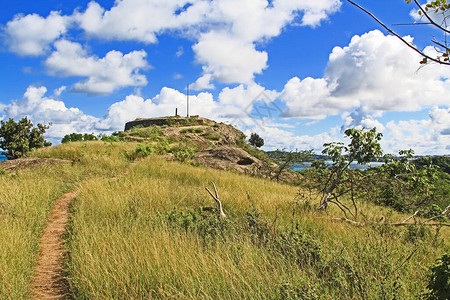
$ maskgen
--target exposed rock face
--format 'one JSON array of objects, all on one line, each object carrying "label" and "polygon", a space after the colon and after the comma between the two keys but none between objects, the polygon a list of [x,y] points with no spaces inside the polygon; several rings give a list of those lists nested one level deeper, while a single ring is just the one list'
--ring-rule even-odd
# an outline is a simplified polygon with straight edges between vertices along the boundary
[{"label": "exposed rock face", "polygon": [[[243,133],[230,125],[216,122],[205,118],[195,117],[188,118],[182,117],[165,117],[161,118],[141,119],[126,123],[124,135],[123,138],[128,141],[143,142],[151,142],[155,140],[139,134],[147,129],[131,129],[136,126],[147,127],[156,126],[162,137],[171,143],[186,143],[190,146],[196,149],[194,161],[208,167],[225,170],[232,170],[242,173],[271,178],[275,175],[274,171],[277,167],[273,163],[270,165],[264,163],[241,148],[245,138]],[[280,181],[292,181],[296,175],[290,171],[283,171],[280,177]],[[166,159],[174,159],[173,154],[169,154]]]},{"label": "exposed rock face", "polygon": [[221,146],[216,148],[207,150],[197,151],[195,155],[194,161],[200,163],[205,166],[210,167],[217,169],[228,170],[234,170],[240,173],[253,174],[259,174],[261,169],[264,167],[262,162],[258,159],[252,156],[245,151],[239,148],[226,146]]}]

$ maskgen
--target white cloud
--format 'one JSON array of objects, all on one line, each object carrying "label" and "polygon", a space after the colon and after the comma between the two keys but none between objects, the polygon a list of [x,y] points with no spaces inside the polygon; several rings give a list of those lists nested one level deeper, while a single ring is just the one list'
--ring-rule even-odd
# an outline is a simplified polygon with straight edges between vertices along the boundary
[{"label": "white cloud", "polygon": [[[0,119],[13,118],[17,120],[27,116],[35,123],[53,123],[45,136],[54,143],[58,143],[64,135],[74,132],[87,133],[109,133],[123,129],[125,123],[136,118],[165,116],[174,114],[176,107],[181,115],[185,115],[186,95],[173,89],[165,87],[154,97],[150,99],[145,99],[139,96],[129,95],[124,100],[115,103],[110,106],[106,115],[101,118],[87,115],[77,108],[67,108],[63,101],[53,99],[45,95],[48,90],[44,87],[38,87],[30,86],[25,93],[22,100],[14,100],[7,104],[0,104]],[[285,148],[289,150],[297,149],[301,150],[310,149],[320,152],[325,142],[338,141],[349,142],[344,139],[341,131],[337,126],[326,132],[313,135],[297,134],[293,128],[287,124],[279,124],[267,114],[260,119],[253,118],[249,112],[248,105],[254,104],[253,108],[266,101],[270,105],[270,97],[277,92],[265,90],[255,85],[250,87],[239,86],[233,89],[224,88],[216,101],[210,93],[201,93],[190,96],[190,110],[192,114],[197,114],[219,121],[228,122],[236,120],[232,123],[248,135],[253,132],[257,132],[265,141],[265,149],[269,150]],[[361,108],[352,114],[344,114],[343,117],[347,123],[355,122],[368,128],[375,125],[384,134],[382,145],[385,152],[395,153],[401,149],[413,148],[417,154],[448,154],[450,139],[450,108],[433,107],[430,112],[428,118],[422,120],[392,121],[382,125],[374,116],[367,115]],[[257,99],[256,103],[247,99]],[[239,102],[231,101],[237,98]]]},{"label": "white cloud", "polygon": [[35,123],[47,124],[52,123],[51,127],[47,131],[46,137],[50,139],[54,143],[59,142],[64,135],[73,132],[91,132],[92,126],[97,120],[97,118],[86,115],[77,108],[67,108],[62,101],[52,99],[45,96],[47,89],[43,87],[30,86],[25,93],[22,100],[14,100],[0,108],[0,112],[4,113],[4,118],[13,118],[17,120],[27,116]]},{"label": "white cloud", "polygon": [[[99,122],[95,125],[98,130],[108,130],[106,131],[123,130],[124,123],[139,118],[145,118],[174,115],[176,107],[178,109],[178,113],[183,116],[186,112],[186,95],[176,90],[170,88],[164,87],[157,96],[151,99],[146,99],[133,95],[127,96],[125,100],[113,104],[109,107],[107,115]],[[204,116],[210,116],[215,115],[214,111],[218,104],[213,101],[213,96],[209,93],[200,93],[199,95],[190,95],[190,110],[191,114],[198,114]]]},{"label": "white cloud", "polygon": [[448,145],[450,145],[450,135],[446,135],[444,132],[450,128],[450,108],[443,108],[433,107],[430,112],[428,119],[419,120],[397,121],[391,121],[386,124],[386,128],[384,131],[384,140],[382,145],[391,152],[395,153],[403,149],[413,149],[416,154],[443,154],[448,153]]},{"label": "white cloud", "polygon": [[234,38],[235,37],[223,32],[211,32],[202,35],[198,43],[193,46],[197,62],[203,65],[203,70],[205,74],[210,74],[213,78],[225,83],[251,83],[255,74],[260,74],[267,66],[268,57],[267,52],[256,50],[254,44]]},{"label": "white cloud", "polygon": [[339,108],[332,102],[332,98],[330,96],[330,92],[325,79],[315,79],[308,77],[301,81],[297,76],[288,81],[279,97],[286,103],[287,107],[286,111],[283,114],[284,117],[290,117],[316,119],[322,119],[329,115],[336,114],[339,112]]},{"label": "white cloud", "polygon": [[58,98],[67,88],[66,86],[62,86],[59,88],[54,90],[54,94],[53,92],[54,97]]},{"label": "white cloud", "polygon": [[190,87],[192,90],[198,90],[213,89],[215,88],[214,84],[211,83],[212,79],[213,79],[211,74],[204,74],[204,75],[198,78]]},{"label": "white cloud", "polygon": [[59,12],[53,11],[45,18],[44,18],[36,14],[30,14],[25,16],[21,15],[16,15],[13,20],[9,21],[6,25],[4,29],[6,36],[6,42],[10,50],[21,55],[28,55],[32,56],[43,55],[50,49],[49,45],[54,41],[66,33],[71,21],[71,17],[65,16],[61,16]]},{"label": "white cloud", "polygon": [[[199,0],[119,0],[108,11],[95,1],[91,1],[84,11],[75,11],[71,16],[61,16],[59,12],[53,12],[46,18],[36,15],[18,16],[7,24],[8,43],[11,50],[25,55],[42,55],[48,50],[51,43],[60,38],[70,29],[81,29],[89,37],[107,40],[136,41],[147,43],[156,43],[160,35],[170,32],[192,39],[195,43],[193,48],[197,62],[203,65],[202,80],[210,76],[210,83],[203,86],[211,86],[214,80],[226,83],[250,83],[255,75],[261,73],[267,66],[268,56],[266,52],[255,48],[271,38],[278,36],[286,26],[298,23],[304,26],[317,26],[330,15],[338,11],[341,4],[341,0],[275,0],[271,2],[264,0],[217,0],[213,1]],[[111,80],[102,80],[98,75],[76,85],[73,89],[93,93],[103,93],[113,90],[117,85],[111,86]],[[180,47],[176,54],[177,58],[183,54],[184,49]],[[60,72],[69,74],[72,72]]]},{"label": "white cloud", "polygon": [[118,51],[109,51],[104,58],[99,58],[95,56],[89,56],[80,44],[64,40],[60,40],[55,43],[56,51],[51,54],[44,63],[51,74],[61,76],[68,76],[87,77],[87,79],[76,83],[71,89],[76,92],[82,92],[92,94],[101,94],[110,93],[119,88],[130,86],[143,86],[147,84],[146,76],[139,73],[139,70],[148,68],[148,64],[145,59],[147,54],[144,50],[131,52],[125,55]]},{"label": "white cloud", "polygon": [[175,54],[176,57],[181,57],[184,53],[184,48],[181,46],[179,46],[178,49]]},{"label": "white cloud", "polygon": [[[432,63],[420,69],[420,56],[400,42],[396,37],[383,35],[380,31],[376,30],[360,36],[354,36],[347,48],[335,47],[330,55],[325,78],[314,79],[308,78],[301,81],[297,78],[290,79],[281,95],[281,99],[286,102],[287,108],[284,115],[288,117],[311,118],[321,118],[357,107],[363,107],[366,112],[374,113],[388,111],[414,111],[437,105],[448,105],[448,94],[450,90],[450,68]],[[412,41],[410,37],[405,38]]]}]

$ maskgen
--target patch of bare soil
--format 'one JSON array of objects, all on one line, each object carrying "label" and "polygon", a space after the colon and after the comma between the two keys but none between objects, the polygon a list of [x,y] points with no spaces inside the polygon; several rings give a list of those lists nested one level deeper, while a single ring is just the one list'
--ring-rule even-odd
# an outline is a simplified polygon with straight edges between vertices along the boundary
[{"label": "patch of bare soil", "polygon": [[2,169],[9,172],[12,172],[18,169],[37,167],[48,165],[52,165],[66,163],[71,163],[71,161],[59,159],[47,158],[20,158],[20,159],[1,161],[0,164],[0,169]]},{"label": "patch of bare soil", "polygon": [[70,215],[70,204],[77,194],[79,190],[75,190],[64,194],[57,199],[50,214],[47,225],[40,240],[40,255],[35,269],[31,287],[32,299],[69,299],[68,293],[69,289],[68,281],[65,276],[63,268],[64,262],[64,254],[66,250],[64,246],[63,234],[66,232],[66,227],[68,223]]}]

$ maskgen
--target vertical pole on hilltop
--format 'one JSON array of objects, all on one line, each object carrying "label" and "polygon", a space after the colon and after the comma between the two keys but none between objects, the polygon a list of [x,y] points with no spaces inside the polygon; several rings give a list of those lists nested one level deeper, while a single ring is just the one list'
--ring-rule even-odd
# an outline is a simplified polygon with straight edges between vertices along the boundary
[{"label": "vertical pole on hilltop", "polygon": [[189,83],[187,86],[187,118],[189,118]]}]

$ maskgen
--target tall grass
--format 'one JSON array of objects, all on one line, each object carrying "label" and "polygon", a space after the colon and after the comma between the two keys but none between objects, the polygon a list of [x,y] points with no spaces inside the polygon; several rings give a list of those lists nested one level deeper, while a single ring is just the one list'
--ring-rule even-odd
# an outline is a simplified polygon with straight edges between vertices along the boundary
[{"label": "tall grass", "polygon": [[62,166],[40,168],[39,173],[34,170],[27,170],[19,171],[12,175],[8,174],[0,175],[0,299],[23,299],[28,297],[30,280],[37,255],[39,238],[46,220],[47,215],[51,208],[53,203],[59,195],[71,188],[71,184],[64,179]]},{"label": "tall grass", "polygon": [[[323,213],[314,212],[315,203],[300,202],[296,197],[299,188],[262,179],[164,160],[154,154],[131,163],[124,154],[137,148],[135,143],[108,143],[98,141],[71,143],[34,152],[34,156],[66,159],[72,163],[27,170],[17,171],[15,175],[0,175],[0,299],[23,299],[29,296],[29,283],[37,253],[38,242],[48,213],[55,199],[64,192],[77,186],[81,189],[72,207],[73,213],[67,237],[67,267],[73,299],[370,299],[416,299],[425,287],[429,268],[437,257],[450,250],[449,232],[442,228],[439,234],[434,230],[417,226],[406,228],[376,225],[359,228],[348,224],[330,221],[331,217],[340,217],[341,212],[333,206]],[[378,220],[382,217],[390,221],[402,221],[406,216],[385,207],[381,208],[369,203],[358,203],[361,221]],[[204,188],[211,185],[215,181],[228,218],[222,220],[200,209],[215,204]]]},{"label": "tall grass", "polygon": [[[384,226],[356,228],[346,224],[334,223],[295,203],[296,188],[260,179],[172,162],[163,161],[156,157],[148,157],[132,167],[131,172],[120,180],[92,179],[85,186],[74,207],[74,217],[68,244],[71,252],[68,268],[72,277],[74,297],[80,299],[142,298],[181,299],[242,299],[308,299],[321,298],[344,299],[417,298],[424,287],[429,265],[449,247],[448,241],[430,232],[422,232]],[[229,219],[223,221],[201,212],[199,208],[213,203],[203,188],[215,181]],[[376,207],[366,204],[363,208],[367,215],[378,212]],[[387,217],[402,219],[402,215],[392,213]]]},{"label": "tall grass", "polygon": [[129,163],[120,155],[126,145],[119,147],[115,144],[109,144],[98,142],[81,142],[65,144],[57,147],[42,149],[31,154],[36,157],[50,157],[70,160],[73,164],[46,165],[44,164],[36,168],[17,170],[12,173],[1,172],[0,177],[0,299],[26,299],[30,296],[29,286],[39,249],[38,243],[50,211],[55,200],[65,192],[72,190],[87,178],[98,176],[105,177],[111,177],[121,173]]}]

